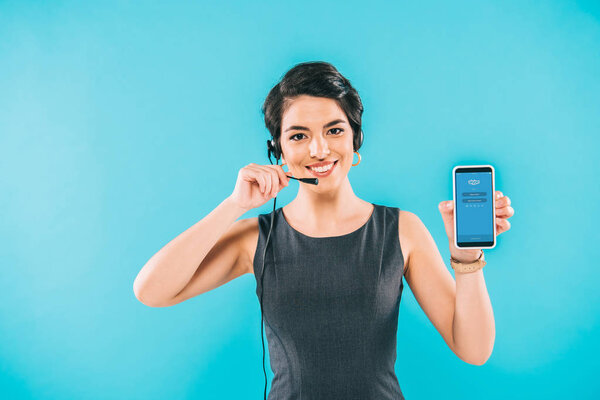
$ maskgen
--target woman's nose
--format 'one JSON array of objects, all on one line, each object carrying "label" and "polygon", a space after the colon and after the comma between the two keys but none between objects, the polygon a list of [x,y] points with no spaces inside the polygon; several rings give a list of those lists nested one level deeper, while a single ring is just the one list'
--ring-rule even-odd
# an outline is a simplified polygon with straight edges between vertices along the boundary
[{"label": "woman's nose", "polygon": [[312,157],[321,158],[327,156],[330,152],[328,148],[327,141],[323,138],[318,136],[311,140],[310,147],[310,152]]}]

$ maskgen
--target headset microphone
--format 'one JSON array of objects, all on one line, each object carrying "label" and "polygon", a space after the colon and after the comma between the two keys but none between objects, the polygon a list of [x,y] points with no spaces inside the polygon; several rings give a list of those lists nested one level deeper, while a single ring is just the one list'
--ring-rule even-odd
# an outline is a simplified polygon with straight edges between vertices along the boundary
[{"label": "headset microphone", "polygon": [[299,181],[306,183],[317,185],[318,183],[318,179],[316,178],[297,178],[292,176],[288,176],[289,178],[298,180]]}]

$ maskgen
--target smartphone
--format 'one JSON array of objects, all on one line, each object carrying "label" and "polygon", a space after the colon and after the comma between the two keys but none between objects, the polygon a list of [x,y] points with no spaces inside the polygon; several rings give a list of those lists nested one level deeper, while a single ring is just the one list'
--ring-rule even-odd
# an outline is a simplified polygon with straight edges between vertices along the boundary
[{"label": "smartphone", "polygon": [[452,172],[453,178],[454,224],[454,246],[460,249],[490,249],[496,246],[495,201],[495,171],[493,165],[460,165],[454,167]]}]

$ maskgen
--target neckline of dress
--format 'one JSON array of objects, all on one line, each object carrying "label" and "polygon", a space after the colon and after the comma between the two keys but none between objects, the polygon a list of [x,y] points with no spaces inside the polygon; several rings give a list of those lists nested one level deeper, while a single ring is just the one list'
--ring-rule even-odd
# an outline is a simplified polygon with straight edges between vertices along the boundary
[{"label": "neckline of dress", "polygon": [[365,223],[361,226],[355,230],[349,233],[341,235],[335,236],[316,237],[307,235],[299,231],[290,225],[285,216],[283,212],[283,208],[279,208],[278,211],[282,218],[281,218],[288,227],[299,235],[306,238],[319,240],[322,239],[335,239],[344,238],[355,234],[359,232],[365,228],[371,221],[374,217],[377,206],[375,203],[369,203],[373,205],[373,209],[369,217]]}]

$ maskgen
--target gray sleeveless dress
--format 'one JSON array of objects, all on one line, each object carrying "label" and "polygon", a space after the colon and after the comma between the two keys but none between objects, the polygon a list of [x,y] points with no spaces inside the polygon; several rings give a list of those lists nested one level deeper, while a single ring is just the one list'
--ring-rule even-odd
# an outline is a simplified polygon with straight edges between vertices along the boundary
[{"label": "gray sleeveless dress", "polygon": [[[369,219],[362,227],[346,235],[318,238],[305,235],[290,226],[280,208],[275,209],[273,227],[266,254],[263,302],[265,327],[273,376],[268,400],[352,400],[381,400],[404,399],[394,369],[396,358],[396,340],[399,306],[403,287],[404,259],[399,242],[398,227],[399,208],[372,204],[374,209]],[[270,225],[271,213],[259,215],[259,236],[253,266],[257,283],[256,294],[260,298],[264,248]]]}]

